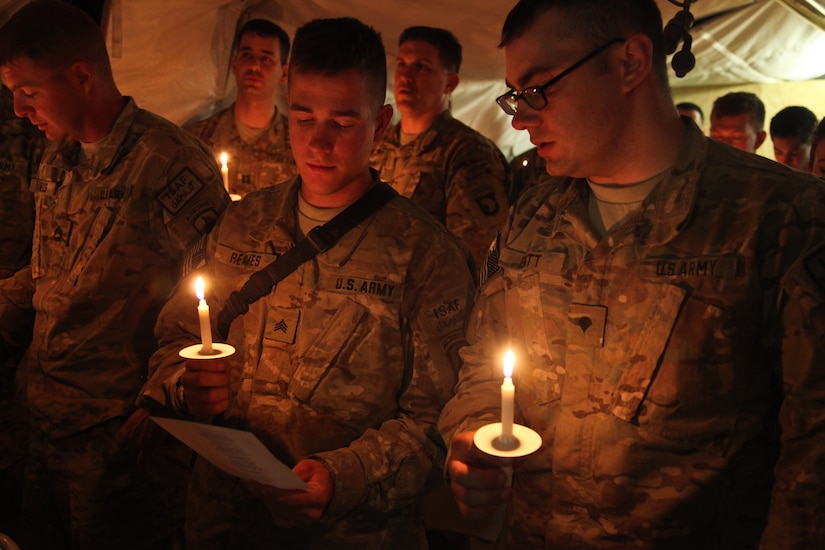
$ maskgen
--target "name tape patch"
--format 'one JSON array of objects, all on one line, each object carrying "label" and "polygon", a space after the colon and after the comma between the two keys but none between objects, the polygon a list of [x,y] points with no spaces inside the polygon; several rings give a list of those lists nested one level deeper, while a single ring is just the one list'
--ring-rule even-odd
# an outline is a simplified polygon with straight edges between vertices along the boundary
[{"label": "name tape patch", "polygon": [[640,274],[647,278],[696,278],[733,279],[737,277],[738,272],[739,260],[737,256],[705,256],[689,258],[673,258],[649,259],[640,263]]},{"label": "name tape patch", "polygon": [[262,269],[268,265],[276,259],[278,255],[265,253],[256,251],[240,251],[225,245],[218,245],[215,254],[217,260],[237,267],[253,269],[254,270]]},{"label": "name tape patch", "polygon": [[353,294],[370,295],[394,301],[400,301],[403,295],[404,285],[386,281],[379,281],[354,277],[334,277],[332,278],[322,278],[321,283],[321,287],[329,291],[347,294]]}]

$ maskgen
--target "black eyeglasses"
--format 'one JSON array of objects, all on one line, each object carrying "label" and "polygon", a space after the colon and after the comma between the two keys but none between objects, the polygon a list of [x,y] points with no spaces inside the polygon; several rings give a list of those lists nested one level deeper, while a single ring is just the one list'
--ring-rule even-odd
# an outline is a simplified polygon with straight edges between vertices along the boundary
[{"label": "black eyeglasses", "polygon": [[622,38],[615,38],[600,46],[542,85],[525,89],[520,92],[511,89],[504,94],[496,98],[496,102],[506,114],[512,116],[516,114],[518,110],[518,101],[522,100],[530,107],[535,110],[542,110],[548,103],[545,91],[576,69],[612,45],[626,41]]}]

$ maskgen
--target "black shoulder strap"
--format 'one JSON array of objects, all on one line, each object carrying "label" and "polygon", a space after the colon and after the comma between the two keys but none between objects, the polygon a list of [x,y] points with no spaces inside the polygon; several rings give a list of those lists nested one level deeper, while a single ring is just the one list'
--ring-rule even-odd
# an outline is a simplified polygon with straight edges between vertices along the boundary
[{"label": "black shoulder strap", "polygon": [[321,252],[328,250],[347,232],[376,212],[385,204],[398,195],[396,191],[383,182],[378,182],[360,198],[322,226],[314,227],[304,239],[264,268],[252,274],[240,290],[232,292],[217,317],[217,329],[223,340],[227,338],[232,320],[247,312],[250,305],[269,293],[276,284],[298,268],[302,264]]}]

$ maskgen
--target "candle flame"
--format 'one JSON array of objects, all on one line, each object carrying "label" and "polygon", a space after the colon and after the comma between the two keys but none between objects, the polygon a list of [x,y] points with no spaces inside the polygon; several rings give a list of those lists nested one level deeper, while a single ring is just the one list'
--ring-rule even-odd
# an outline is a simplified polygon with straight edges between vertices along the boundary
[{"label": "candle flame", "polygon": [[504,356],[503,366],[504,374],[505,378],[511,378],[513,373],[514,365],[514,355],[512,351],[508,349]]},{"label": "candle flame", "polygon": [[198,276],[195,283],[195,289],[196,295],[199,300],[204,300],[204,282],[202,277]]},{"label": "candle flame", "polygon": [[228,155],[225,151],[220,154],[220,159],[222,169],[227,167],[228,159]]}]

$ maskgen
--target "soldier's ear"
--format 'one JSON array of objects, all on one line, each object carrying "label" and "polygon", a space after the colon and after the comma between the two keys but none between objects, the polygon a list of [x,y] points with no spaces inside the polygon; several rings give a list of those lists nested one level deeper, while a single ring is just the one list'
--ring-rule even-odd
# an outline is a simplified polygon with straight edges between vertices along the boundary
[{"label": "soldier's ear", "polygon": [[458,73],[452,73],[448,74],[447,84],[444,92],[448,95],[452,93],[457,87],[460,81],[460,77]]},{"label": "soldier's ear", "polygon": [[376,117],[376,123],[374,137],[374,141],[377,142],[383,140],[384,135],[391,122],[393,114],[393,107],[388,104],[384,104],[379,110]]},{"label": "soldier's ear", "polygon": [[287,81],[288,71],[288,63],[282,65],[282,74],[280,79],[279,82],[284,83]]}]

